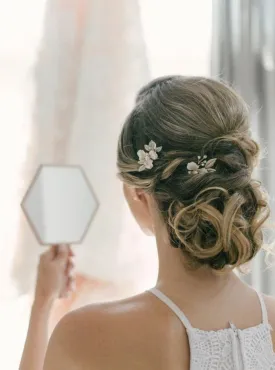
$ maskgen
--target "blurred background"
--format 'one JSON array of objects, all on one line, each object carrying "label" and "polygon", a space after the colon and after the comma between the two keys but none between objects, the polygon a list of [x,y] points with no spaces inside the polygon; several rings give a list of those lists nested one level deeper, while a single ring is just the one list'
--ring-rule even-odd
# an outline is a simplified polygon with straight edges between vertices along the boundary
[{"label": "blurred background", "polygon": [[[275,103],[275,2],[270,0],[117,0],[11,0],[0,3],[0,164],[1,171],[0,214],[2,222],[0,229],[0,360],[0,369],[17,370],[26,333],[38,258],[43,248],[39,246],[20,208],[20,202],[39,165],[43,163],[66,164],[80,164],[86,172],[100,205],[84,243],[75,247],[77,271],[77,291],[70,299],[57,305],[52,321],[52,328],[64,312],[87,303],[118,299],[140,292],[154,285],[157,274],[157,257],[154,241],[142,235],[133,220],[123,199],[121,185],[116,177],[116,142],[123,121],[132,106],[136,91],[150,79],[165,74],[199,75],[225,79],[238,89],[251,107],[252,134],[261,142],[264,156],[257,174],[269,191],[271,204],[274,209],[275,172],[271,162],[275,151]],[[275,294],[274,268],[267,268],[263,252],[253,262],[250,274],[243,277],[246,281],[267,294]],[[266,240],[271,241],[273,236],[267,233]]]}]

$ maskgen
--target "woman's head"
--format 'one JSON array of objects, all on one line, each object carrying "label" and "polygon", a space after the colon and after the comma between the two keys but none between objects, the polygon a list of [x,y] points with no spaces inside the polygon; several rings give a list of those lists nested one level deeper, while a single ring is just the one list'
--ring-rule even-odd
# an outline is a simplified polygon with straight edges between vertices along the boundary
[{"label": "woman's head", "polygon": [[[139,92],[134,108],[126,120],[119,139],[118,150],[118,165],[120,176],[124,183],[131,188],[138,189],[137,194],[154,199],[166,227],[171,245],[182,250],[187,262],[193,266],[207,265],[219,271],[226,266],[239,266],[251,260],[262,246],[262,225],[268,216],[268,206],[258,183],[250,178],[260,150],[257,144],[250,136],[248,110],[242,99],[230,88],[224,84],[210,79],[200,78],[187,78],[180,76],[169,76],[152,81]],[[144,150],[147,154],[145,147],[151,140],[159,147],[158,158],[149,163],[149,168],[145,168],[139,162],[138,150]],[[131,201],[131,193],[127,198],[136,217],[143,227],[150,224],[150,216],[142,206],[136,211]],[[211,171],[190,172],[190,162],[199,163],[204,156],[211,160]]]}]

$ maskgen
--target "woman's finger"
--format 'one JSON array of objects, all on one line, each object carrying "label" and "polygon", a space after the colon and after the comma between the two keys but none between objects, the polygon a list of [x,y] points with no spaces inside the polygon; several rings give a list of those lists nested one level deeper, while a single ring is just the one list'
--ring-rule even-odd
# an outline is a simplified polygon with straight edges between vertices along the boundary
[{"label": "woman's finger", "polygon": [[41,254],[40,258],[45,261],[50,261],[54,259],[56,254],[56,250],[57,246],[51,246],[51,247]]},{"label": "woman's finger", "polygon": [[66,269],[66,273],[68,276],[73,269],[74,269],[75,265],[74,261],[72,257],[69,257],[68,260]]},{"label": "woman's finger", "polygon": [[70,292],[74,292],[76,288],[75,278],[76,277],[72,276],[68,278],[67,283],[67,290]]},{"label": "woman's finger", "polygon": [[75,255],[75,254],[72,249],[70,245],[69,247],[69,255],[70,257],[74,257]]},{"label": "woman's finger", "polygon": [[57,262],[61,264],[62,265],[66,266],[67,261],[69,253],[69,249],[68,246],[64,245],[59,245],[57,250],[57,254],[55,260]]}]

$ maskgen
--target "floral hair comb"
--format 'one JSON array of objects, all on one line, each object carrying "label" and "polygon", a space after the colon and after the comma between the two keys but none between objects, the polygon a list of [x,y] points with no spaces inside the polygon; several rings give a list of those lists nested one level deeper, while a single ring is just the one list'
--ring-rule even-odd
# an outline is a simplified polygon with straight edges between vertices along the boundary
[{"label": "floral hair comb", "polygon": [[149,144],[148,145],[144,145],[145,151],[140,149],[137,153],[139,159],[138,163],[142,166],[139,167],[139,172],[143,171],[147,169],[152,169],[153,167],[153,161],[157,159],[158,159],[158,154],[162,149],[162,147],[157,147],[156,143],[155,142],[151,140]]},{"label": "floral hair comb", "polygon": [[[153,168],[153,164],[154,160],[158,159],[158,154],[162,149],[162,147],[157,147],[157,144],[151,140],[148,145],[144,145],[144,150],[139,150],[137,153],[139,159],[138,164],[140,164],[139,171],[149,170]],[[216,162],[216,158],[211,159],[207,159],[207,155],[202,156],[198,156],[198,162],[189,162],[187,165],[188,174],[192,175],[199,174],[204,174],[217,171],[213,167]]]},{"label": "floral hair comb", "polygon": [[187,169],[189,174],[193,175],[198,174],[204,174],[217,171],[213,168],[213,167],[216,162],[217,159],[215,158],[207,160],[207,155],[202,156],[204,157],[198,156],[198,161],[197,163],[193,162],[189,162],[187,165]]}]

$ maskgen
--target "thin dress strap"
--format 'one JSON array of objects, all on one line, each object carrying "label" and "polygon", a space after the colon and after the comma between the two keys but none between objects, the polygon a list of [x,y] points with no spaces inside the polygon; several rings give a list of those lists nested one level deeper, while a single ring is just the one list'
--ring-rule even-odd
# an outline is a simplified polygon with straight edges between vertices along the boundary
[{"label": "thin dress strap", "polygon": [[193,329],[189,321],[184,314],[176,304],[169,298],[158,289],[157,288],[153,288],[150,290],[148,290],[158,298],[171,309],[183,324],[187,330]]},{"label": "thin dress strap", "polygon": [[269,325],[268,316],[266,305],[264,301],[263,295],[259,292],[257,290],[256,294],[257,293],[260,303],[262,312],[262,323],[268,325]]}]

